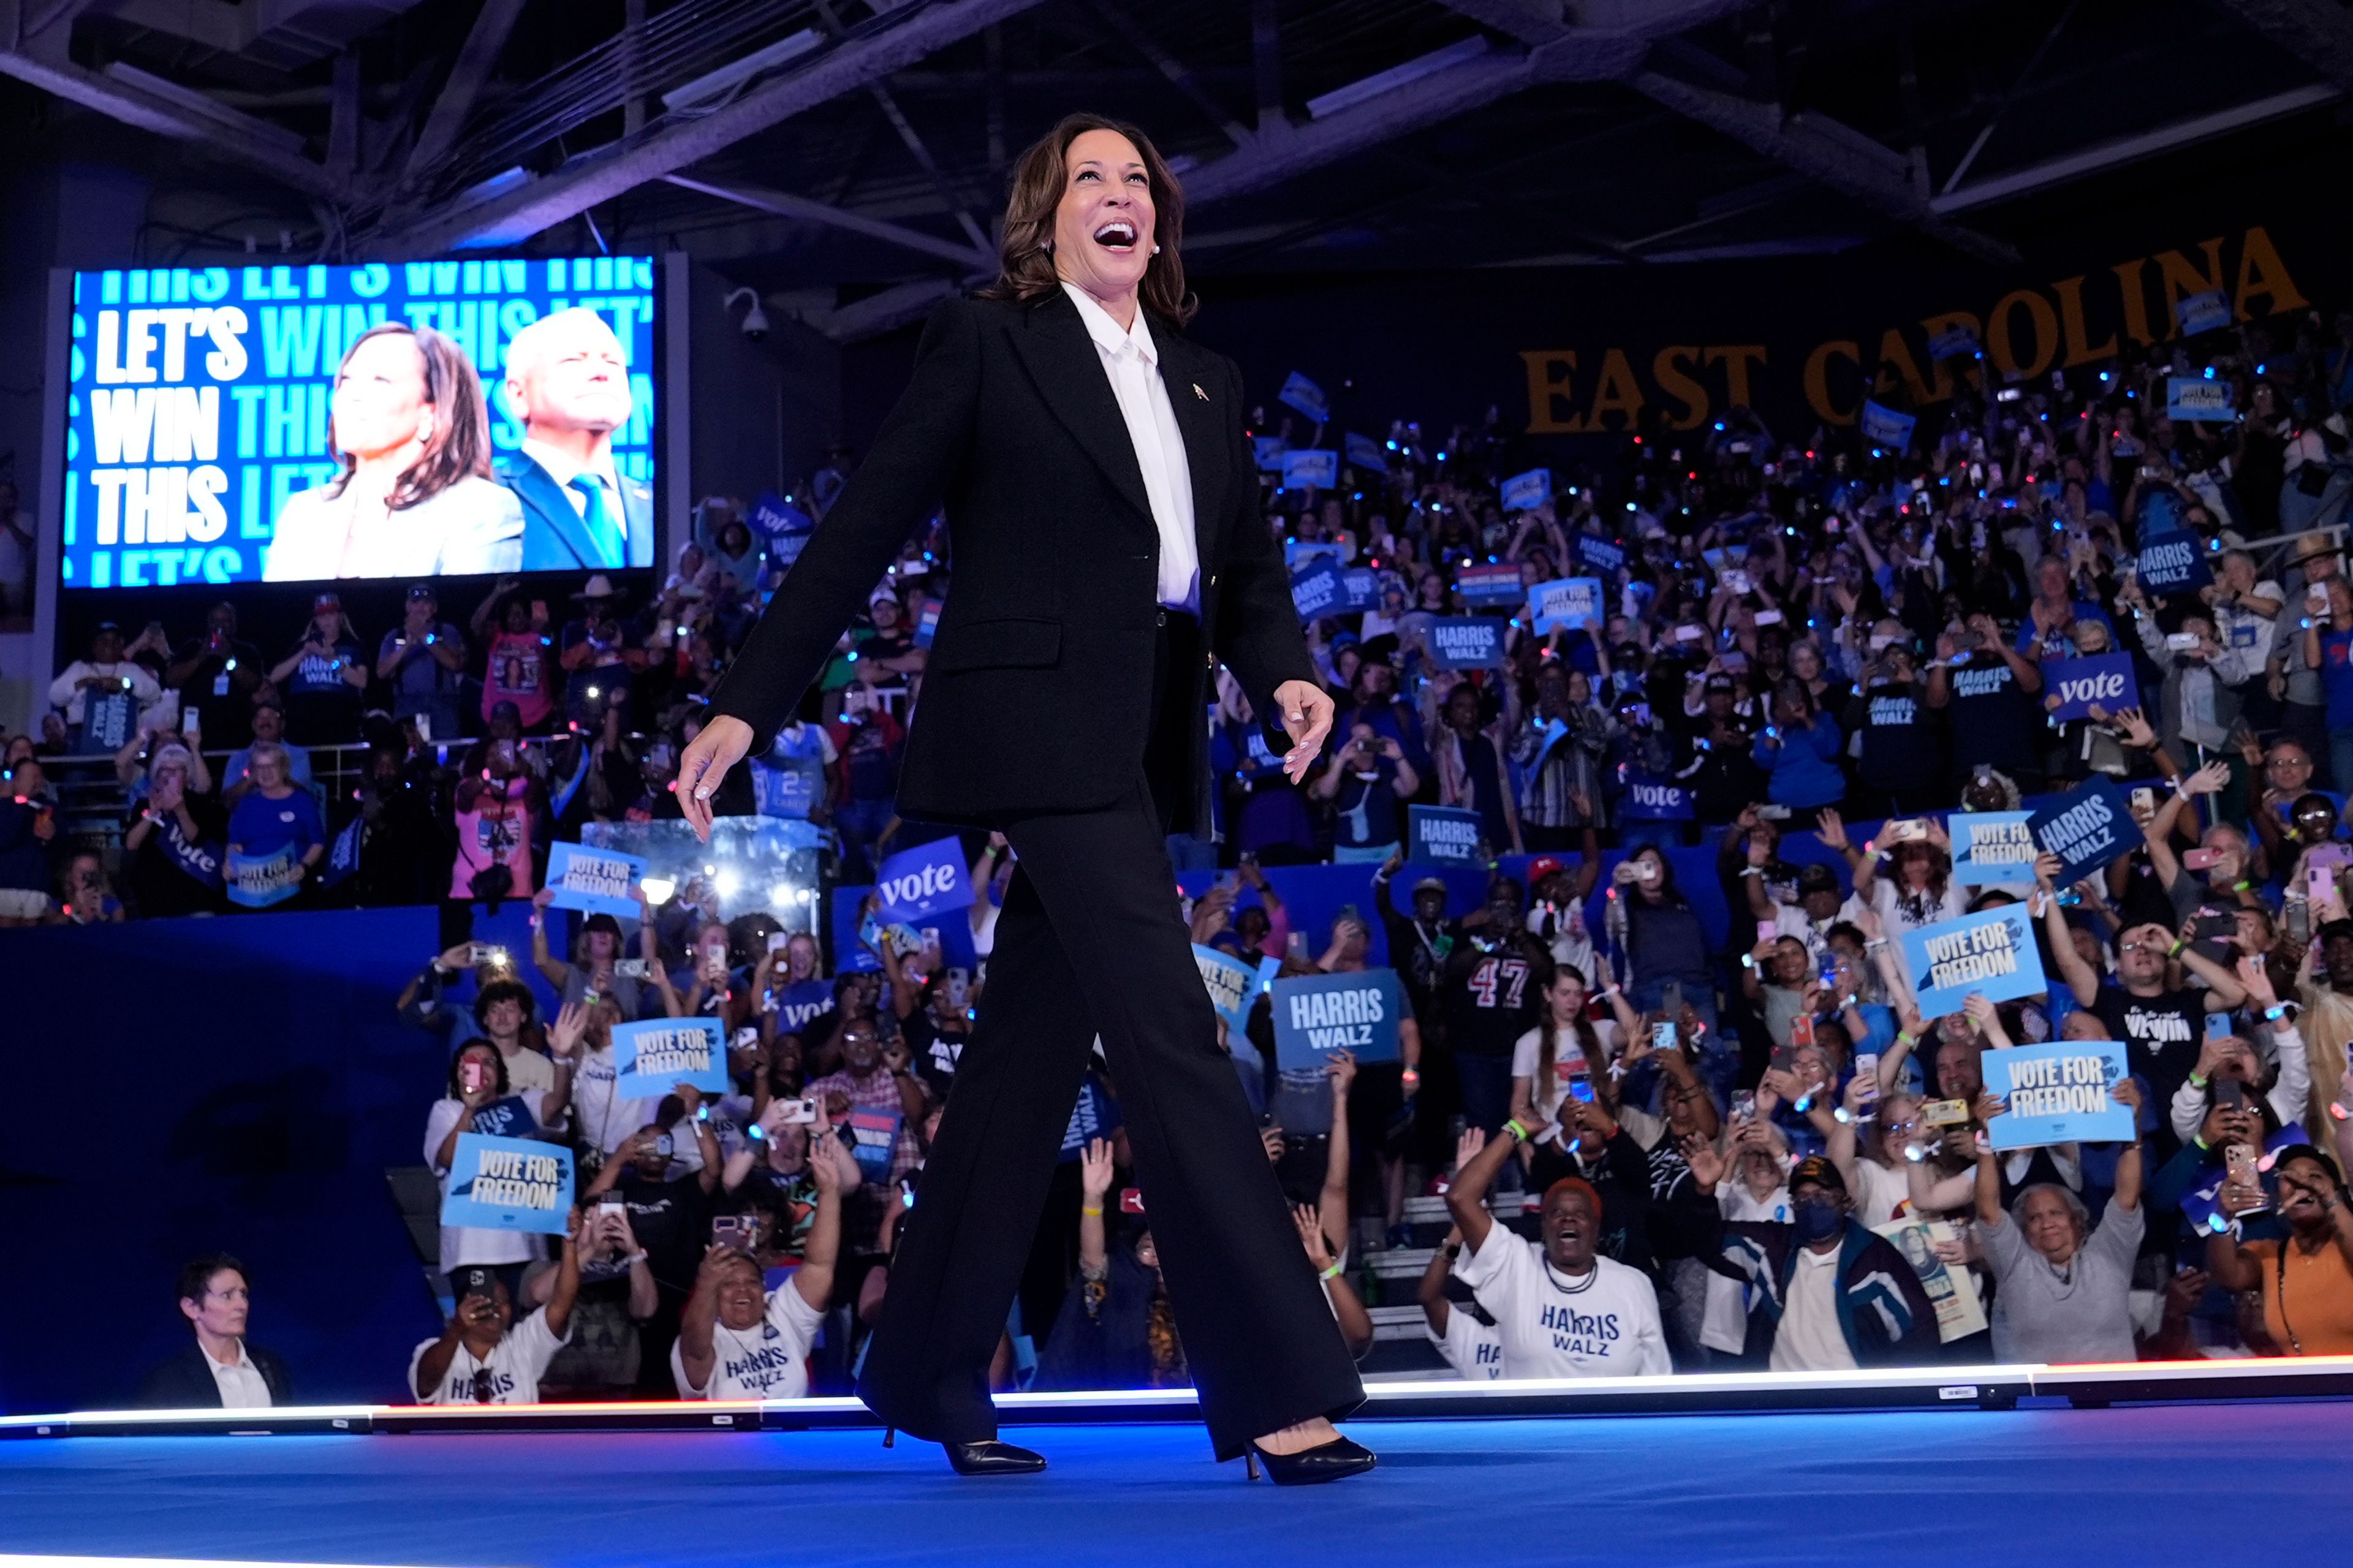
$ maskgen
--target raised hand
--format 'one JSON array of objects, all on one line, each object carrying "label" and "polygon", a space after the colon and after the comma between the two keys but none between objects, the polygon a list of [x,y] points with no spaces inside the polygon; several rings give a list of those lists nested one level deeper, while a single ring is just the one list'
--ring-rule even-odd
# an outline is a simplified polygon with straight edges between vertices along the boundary
[{"label": "raised hand", "polygon": [[1089,1142],[1081,1156],[1082,1194],[1089,1203],[1098,1205],[1112,1185],[1114,1171],[1113,1144],[1098,1137]]},{"label": "raised hand", "polygon": [[1851,848],[1851,844],[1843,826],[1842,818],[1836,811],[1826,808],[1820,812],[1817,832],[1820,840],[1824,846],[1836,851],[1844,852]]},{"label": "raised hand", "polygon": [[1323,1231],[1317,1208],[1310,1205],[1298,1205],[1293,1206],[1293,1218],[1307,1257],[1319,1272],[1332,1268],[1334,1261],[1328,1240]]}]

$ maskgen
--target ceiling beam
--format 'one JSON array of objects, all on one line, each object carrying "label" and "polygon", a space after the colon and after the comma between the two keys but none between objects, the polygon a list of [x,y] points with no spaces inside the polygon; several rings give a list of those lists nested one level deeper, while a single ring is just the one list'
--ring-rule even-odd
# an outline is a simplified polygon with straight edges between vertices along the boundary
[{"label": "ceiling beam", "polygon": [[2353,16],[2334,0],[2221,0],[2223,5],[2263,36],[2342,89],[2353,90]]},{"label": "ceiling beam", "polygon": [[761,83],[724,108],[693,118],[677,117],[627,148],[586,153],[557,170],[496,196],[445,205],[376,238],[375,248],[398,258],[462,247],[510,246],[637,187],[673,174],[812,108],[869,86],[993,24],[1034,7],[1041,0],[914,0],[854,29],[839,44],[786,73]]},{"label": "ceiling beam", "polygon": [[899,285],[827,312],[799,312],[799,320],[836,342],[845,343],[881,334],[925,316],[939,300],[962,291],[974,279],[961,282],[936,277]]},{"label": "ceiling beam", "polygon": [[993,269],[998,259],[993,252],[882,220],[869,217],[804,196],[756,187],[715,184],[688,176],[675,174],[663,177],[670,184],[788,219],[822,224],[952,261],[965,269]]},{"label": "ceiling beam", "polygon": [[1982,180],[1936,198],[1933,205],[1939,213],[1954,213],[2023,195],[2255,125],[2338,102],[2346,95],[2334,85],[2316,83],[2231,108],[2110,141]]},{"label": "ceiling beam", "polygon": [[[323,166],[288,144],[289,132],[183,89],[152,90],[133,80],[88,70],[74,64],[40,59],[16,50],[0,50],[0,73],[125,123],[177,141],[196,144],[274,177],[307,195],[326,200],[343,199],[343,184]],[[184,95],[196,103],[179,101]]]},{"label": "ceiling beam", "polygon": [[1248,144],[1253,137],[1251,130],[1239,121],[1201,83],[1195,73],[1158,46],[1130,16],[1105,0],[1090,0],[1091,9],[1192,103],[1238,147]]},{"label": "ceiling beam", "polygon": [[413,185],[420,176],[447,159],[504,48],[528,0],[483,0],[469,33],[406,161],[402,178],[403,185]]}]

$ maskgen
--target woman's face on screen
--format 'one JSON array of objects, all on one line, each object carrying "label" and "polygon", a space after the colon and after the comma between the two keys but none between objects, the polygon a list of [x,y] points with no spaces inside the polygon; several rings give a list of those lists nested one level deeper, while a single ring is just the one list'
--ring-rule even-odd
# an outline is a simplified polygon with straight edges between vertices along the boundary
[{"label": "woman's face on screen", "polygon": [[364,458],[386,455],[412,443],[421,447],[431,439],[436,412],[427,397],[423,356],[414,339],[402,333],[385,333],[360,343],[340,369],[331,408],[336,449]]},{"label": "woman's face on screen", "polygon": [[1155,216],[1148,173],[1134,144],[1116,132],[1094,129],[1074,138],[1064,154],[1065,183],[1056,216],[1054,247],[1057,273],[1100,298],[1135,290],[1148,266],[1154,242]]}]

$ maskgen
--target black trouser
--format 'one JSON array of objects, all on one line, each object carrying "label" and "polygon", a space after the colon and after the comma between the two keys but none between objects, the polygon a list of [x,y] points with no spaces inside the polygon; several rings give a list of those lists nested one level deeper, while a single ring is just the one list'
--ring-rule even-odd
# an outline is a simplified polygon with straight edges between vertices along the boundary
[{"label": "black trouser", "polygon": [[[859,1390],[879,1416],[915,1436],[942,1442],[983,1440],[997,1431],[987,1372],[1020,1279],[1094,1037],[1103,1039],[1145,1211],[1216,1453],[1231,1458],[1253,1437],[1318,1415],[1341,1416],[1362,1400],[1362,1386],[1300,1241],[1229,1058],[1215,1046],[1215,1020],[1180,919],[1165,844],[1170,801],[1191,788],[1190,776],[1146,773],[1140,758],[1136,784],[1122,802],[1097,810],[1011,816],[1000,824],[1018,858],[998,920],[987,984],[892,1265],[889,1289]],[[1155,688],[1189,708],[1198,648],[1186,618],[1169,616]]]}]

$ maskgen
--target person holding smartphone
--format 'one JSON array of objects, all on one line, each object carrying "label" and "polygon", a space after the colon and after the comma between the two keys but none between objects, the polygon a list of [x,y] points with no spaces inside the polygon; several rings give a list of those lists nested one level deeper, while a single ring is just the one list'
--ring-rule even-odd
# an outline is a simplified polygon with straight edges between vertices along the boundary
[{"label": "person holding smartphone", "polygon": [[[493,1044],[480,1039],[462,1047],[450,1059],[445,1096],[428,1110],[423,1146],[425,1161],[445,1191],[461,1134],[471,1132],[514,1138],[533,1137],[563,1121],[570,1094],[572,1067],[585,1019],[575,1009],[568,1018],[560,1018],[552,1041],[565,1046],[557,1060],[554,1083],[543,1092],[516,1092],[502,1055]],[[447,1274],[467,1265],[499,1269],[511,1294],[519,1289],[522,1267],[541,1256],[539,1237],[533,1233],[478,1227],[443,1226],[439,1237],[438,1267]]]},{"label": "person holding smartphone", "polygon": [[2220,1211],[2232,1219],[2271,1206],[2288,1233],[2279,1239],[2243,1241],[2234,1227],[2207,1237],[2207,1268],[2215,1283],[2231,1291],[2261,1293],[2263,1326],[2276,1353],[2295,1356],[2353,1354],[2353,1205],[2337,1169],[2316,1147],[2302,1142],[2274,1151],[2270,1174],[2276,1196],[2258,1185],[2228,1180],[2220,1193]]},{"label": "person holding smartphone", "polygon": [[807,1360],[832,1297],[840,1237],[842,1195],[860,1184],[857,1163],[837,1139],[822,1138],[809,1146],[807,1161],[816,1205],[803,1243],[800,1263],[786,1284],[766,1290],[759,1263],[744,1250],[715,1244],[704,1254],[670,1352],[670,1369],[680,1397],[691,1399],[799,1398],[808,1392]]}]

